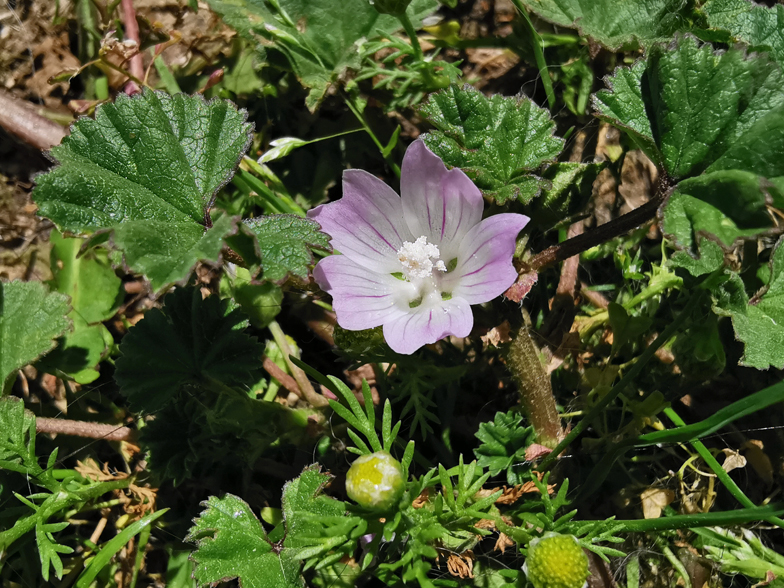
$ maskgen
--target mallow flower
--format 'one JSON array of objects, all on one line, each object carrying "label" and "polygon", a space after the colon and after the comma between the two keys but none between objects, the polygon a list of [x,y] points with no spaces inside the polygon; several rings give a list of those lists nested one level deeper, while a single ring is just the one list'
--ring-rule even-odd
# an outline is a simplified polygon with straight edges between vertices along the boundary
[{"label": "mallow flower", "polygon": [[517,234],[530,221],[527,216],[510,213],[497,214],[482,220],[484,201],[480,191],[461,169],[448,170],[442,160],[427,148],[421,139],[409,145],[402,164],[400,196],[378,178],[363,170],[346,170],[343,175],[343,195],[340,200],[316,207],[308,213],[331,238],[331,245],[342,254],[325,257],[315,266],[314,277],[320,288],[331,295],[338,324],[346,330],[361,330],[383,326],[384,339],[395,352],[408,354],[448,336],[467,337],[473,326],[472,305],[486,302],[502,294],[518,277],[512,263]]}]

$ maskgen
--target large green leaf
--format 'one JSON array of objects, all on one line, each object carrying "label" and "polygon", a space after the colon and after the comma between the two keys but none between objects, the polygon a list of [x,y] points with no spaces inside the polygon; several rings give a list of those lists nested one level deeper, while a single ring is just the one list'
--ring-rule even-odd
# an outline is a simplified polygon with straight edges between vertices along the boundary
[{"label": "large green leaf", "polygon": [[[208,0],[210,7],[223,17],[224,21],[246,38],[263,46],[272,46],[284,53],[295,73],[305,87],[311,90],[306,103],[311,110],[315,110],[329,88],[349,69],[359,69],[362,45],[375,37],[389,35],[402,28],[399,20],[391,16],[379,14],[368,0],[280,0],[273,2],[262,0]],[[406,10],[415,27],[439,6],[435,0],[414,0]]]},{"label": "large green leaf", "polygon": [[154,288],[158,290],[170,283],[185,280],[198,259],[217,260],[220,239],[235,228],[229,220],[207,231],[210,225],[209,211],[218,190],[229,180],[251,140],[252,125],[246,122],[246,114],[224,100],[205,101],[201,96],[170,95],[146,90],[141,96],[120,95],[114,104],[106,104],[98,108],[94,119],[82,118],[72,125],[71,134],[50,152],[59,166],[39,176],[33,194],[41,215],[49,217],[61,230],[82,234],[103,230],[114,230],[114,243],[125,251],[127,263],[132,270],[148,274]]},{"label": "large green leaf", "polygon": [[129,399],[135,410],[154,412],[168,403],[176,392],[186,385],[198,386],[211,379],[224,385],[249,386],[258,381],[263,346],[242,331],[247,325],[247,320],[238,309],[231,309],[229,301],[210,296],[203,300],[198,288],[181,288],[166,296],[163,309],[153,309],[124,337],[120,349],[122,357],[117,360],[115,377],[122,391]]},{"label": "large green leaf", "polygon": [[54,340],[72,328],[71,322],[67,317],[69,310],[68,297],[55,292],[49,293],[41,282],[25,282],[15,281],[8,283],[0,281],[0,394],[8,390],[18,369],[36,360],[55,346]]},{"label": "large green leaf", "polygon": [[784,182],[784,94],[780,91],[784,80],[780,67],[762,55],[747,56],[741,49],[715,53],[709,45],[701,46],[690,36],[670,47],[653,49],[649,58],[630,69],[622,68],[606,80],[611,90],[598,92],[593,101],[600,117],[621,128],[663,168],[674,190],[662,213],[664,230],[682,247],[693,247],[695,233],[702,231],[713,234],[728,246],[737,238],[759,234],[773,223],[764,210],[767,203],[782,205]]},{"label": "large green leaf", "polygon": [[728,279],[719,289],[715,290],[715,303],[714,308],[718,313],[731,317],[736,336],[745,346],[745,352],[741,364],[760,369],[766,369],[772,366],[780,369],[784,368],[784,249],[779,242],[770,263],[771,273],[767,289],[762,296],[749,299],[742,280],[736,273],[728,273]]},{"label": "large green leaf", "polygon": [[747,44],[751,49],[759,51],[769,51],[780,64],[784,64],[784,5],[779,4],[773,7],[762,6],[748,0],[709,0],[702,8],[706,15],[709,27],[715,31],[725,31],[729,33],[733,40]]},{"label": "large green leaf", "polygon": [[[345,518],[345,503],[320,494],[323,488],[332,477],[321,472],[319,465],[304,468],[300,476],[286,484],[283,491],[282,504],[284,530],[281,541],[273,543],[247,504],[235,496],[227,495],[220,499],[212,497],[202,505],[207,507],[196,521],[186,540],[198,543],[192,558],[196,563],[195,577],[200,584],[238,578],[243,588],[270,587],[295,588],[304,584],[299,572],[302,560],[347,542],[345,536],[324,534],[319,536],[318,532],[324,521],[337,520],[351,525],[359,519]],[[281,536],[279,526],[271,534]]]},{"label": "large green leaf", "polygon": [[294,215],[271,215],[245,220],[245,226],[257,237],[263,270],[263,280],[282,283],[290,274],[307,280],[309,267],[314,263],[312,250],[331,251],[329,243],[330,237],[320,231],[320,226],[317,222]]},{"label": "large green leaf", "polygon": [[688,3],[683,0],[521,0],[524,6],[544,19],[561,26],[579,29],[581,34],[588,36],[610,49],[616,49],[636,43],[647,46],[657,41],[666,40],[683,25],[682,10]]},{"label": "large green leaf", "polygon": [[202,503],[206,508],[196,520],[185,540],[198,544],[192,558],[195,563],[194,576],[199,586],[216,584],[220,582],[239,577],[243,588],[297,588],[304,585],[300,576],[300,561],[295,552],[271,542],[260,522],[247,503],[229,493],[221,498],[213,497]]},{"label": "large green leaf", "polygon": [[424,135],[425,144],[450,166],[461,168],[487,196],[502,204],[513,198],[527,204],[543,190],[551,187],[551,183],[534,173],[557,158],[563,148],[564,140],[554,135],[555,125],[546,110],[537,106],[528,98],[508,98],[496,95],[489,98],[468,85],[463,88],[452,87],[431,96],[427,104],[422,107],[422,112],[437,129]]}]

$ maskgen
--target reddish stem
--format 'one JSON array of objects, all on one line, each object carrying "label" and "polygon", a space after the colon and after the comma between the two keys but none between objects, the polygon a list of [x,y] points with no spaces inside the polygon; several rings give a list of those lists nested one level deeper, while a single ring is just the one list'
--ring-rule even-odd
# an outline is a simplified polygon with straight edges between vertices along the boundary
[{"label": "reddish stem", "polygon": [[39,433],[60,434],[112,441],[126,441],[135,442],[136,436],[136,430],[127,427],[100,423],[40,417],[36,418],[36,431]]},{"label": "reddish stem", "polygon": [[[121,4],[125,34],[127,40],[136,41],[139,52],[132,56],[129,61],[129,72],[137,79],[142,80],[144,77],[144,72],[142,55],[140,51],[141,46],[140,39],[140,33],[136,16],[133,0],[121,0]],[[137,83],[131,80],[125,85],[125,92],[128,94],[135,94],[141,91]]]}]

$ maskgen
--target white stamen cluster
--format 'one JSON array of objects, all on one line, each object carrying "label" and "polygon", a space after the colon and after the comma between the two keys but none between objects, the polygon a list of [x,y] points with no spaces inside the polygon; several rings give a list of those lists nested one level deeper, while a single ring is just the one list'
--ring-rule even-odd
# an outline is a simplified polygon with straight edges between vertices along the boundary
[{"label": "white stamen cluster", "polygon": [[403,245],[397,252],[398,258],[401,263],[404,275],[408,280],[426,278],[432,275],[434,269],[443,272],[447,271],[445,264],[440,258],[440,252],[438,247],[434,244],[428,243],[426,236],[421,236],[414,242],[404,241]]}]

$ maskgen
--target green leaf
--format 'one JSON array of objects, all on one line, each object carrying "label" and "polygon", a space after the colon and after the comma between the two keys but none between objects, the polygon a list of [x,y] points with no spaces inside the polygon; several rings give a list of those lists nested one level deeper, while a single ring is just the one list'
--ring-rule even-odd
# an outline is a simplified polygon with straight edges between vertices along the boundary
[{"label": "green leaf", "polygon": [[756,235],[773,225],[766,211],[766,204],[784,204],[784,94],[780,91],[784,81],[781,69],[763,55],[748,55],[737,49],[716,53],[707,45],[701,46],[690,36],[665,49],[653,48],[649,58],[630,69],[619,69],[606,81],[612,90],[598,93],[593,100],[599,116],[627,132],[632,140],[663,168],[671,185],[676,184],[674,192],[662,209],[663,228],[679,246],[689,248],[694,244],[694,233],[701,231],[713,234],[729,246],[737,238]]},{"label": "green leaf", "polygon": [[263,527],[247,503],[229,493],[221,498],[211,497],[201,505],[207,507],[196,520],[185,540],[198,544],[191,558],[196,563],[194,575],[200,587],[240,577],[242,588],[267,588],[272,586],[284,588],[297,588],[304,585],[300,577],[300,561],[292,550],[282,549],[282,545],[271,543]]},{"label": "green leaf", "polygon": [[563,148],[564,140],[554,135],[555,125],[547,110],[538,107],[528,98],[506,98],[496,94],[489,98],[469,86],[462,88],[452,87],[431,96],[427,104],[422,107],[422,112],[437,129],[424,135],[425,144],[449,166],[461,168],[487,196],[502,204],[512,199],[527,203],[540,194],[542,189],[551,187],[550,182],[533,173],[557,158]]},{"label": "green leaf", "polygon": [[343,517],[346,513],[346,507],[345,503],[321,494],[322,490],[331,480],[333,476],[321,472],[320,466],[313,465],[305,468],[300,476],[285,485],[283,491],[282,506],[287,532],[284,544],[289,548],[306,547],[317,542],[318,536],[318,521],[332,517]]},{"label": "green leaf", "polygon": [[53,340],[72,328],[71,322],[66,316],[69,310],[68,297],[58,293],[48,293],[44,285],[39,282],[26,282],[14,281],[9,283],[0,282],[0,393],[9,389],[18,369],[34,361],[53,348],[55,344]]},{"label": "green leaf", "polygon": [[745,43],[754,51],[769,51],[780,64],[784,64],[784,6],[780,4],[772,7],[762,6],[746,0],[710,0],[702,8],[707,18],[708,25],[711,29],[729,32],[734,41]]},{"label": "green leaf", "polygon": [[483,468],[488,468],[490,474],[494,476],[506,469],[508,484],[520,484],[520,474],[515,471],[515,465],[525,461],[525,450],[534,441],[535,435],[532,427],[523,425],[523,416],[513,410],[506,413],[497,412],[493,422],[487,422],[481,423],[475,435],[482,442],[474,451],[477,458],[477,464]]},{"label": "green leaf", "polygon": [[609,89],[600,91],[594,95],[593,102],[595,108],[600,119],[604,120],[624,130],[635,145],[640,149],[653,161],[660,165],[662,161],[662,157],[654,141],[650,123],[642,93],[641,80],[646,71],[647,62],[641,59],[630,68],[624,67],[617,68],[612,76],[605,76],[605,82]]},{"label": "green leaf", "polygon": [[550,224],[561,222],[563,218],[575,213],[586,204],[592,193],[593,182],[605,166],[605,162],[599,163],[559,162],[549,166],[543,174],[543,178],[550,182],[550,187],[544,190],[541,197],[537,202],[536,210],[530,212],[532,217],[536,222]]},{"label": "green leaf", "polygon": [[523,5],[531,11],[548,21],[560,26],[578,28],[581,34],[590,37],[606,47],[614,50],[637,43],[643,46],[668,39],[682,26],[683,20],[682,10],[685,4],[682,0],[522,0]]},{"label": "green leaf", "polygon": [[684,268],[693,276],[697,277],[714,272],[724,265],[724,253],[721,247],[714,241],[707,239],[702,239],[699,243],[699,258],[695,258],[691,254],[684,250],[675,252],[668,261],[669,268]]},{"label": "green leaf", "polygon": [[252,386],[260,377],[260,360],[264,347],[242,331],[247,325],[247,318],[237,309],[231,309],[229,301],[210,296],[203,300],[198,288],[181,288],[166,296],[163,309],[153,309],[124,337],[120,349],[122,357],[117,360],[115,378],[135,410],[153,412],[165,405],[181,387],[212,379],[229,386]]},{"label": "green leaf", "polygon": [[279,283],[285,281],[290,274],[304,280],[308,277],[308,269],[314,262],[312,250],[332,251],[329,243],[330,237],[320,231],[320,227],[317,222],[294,215],[271,215],[245,220],[245,224],[257,237],[261,254],[264,280]]},{"label": "green leaf", "polygon": [[63,574],[63,564],[59,554],[69,554],[74,552],[73,548],[63,545],[57,543],[51,532],[59,531],[68,526],[68,522],[49,524],[40,519],[36,522],[35,530],[36,544],[38,549],[41,566],[42,576],[45,581],[49,582],[49,575],[50,565],[54,568],[57,579],[61,579]]},{"label": "green leaf", "polygon": [[218,190],[229,181],[251,139],[252,125],[245,121],[246,113],[223,100],[206,101],[200,96],[170,95],[160,92],[147,91],[133,98],[121,94],[115,103],[102,105],[96,111],[95,119],[82,118],[72,125],[71,134],[50,152],[59,166],[39,176],[33,194],[41,215],[49,217],[61,230],[82,234],[108,229],[114,229],[115,244],[126,251],[126,260],[131,270],[149,273],[154,288],[185,279],[198,259],[217,260],[218,241],[230,231],[228,220],[204,234],[210,223],[208,214]]},{"label": "green leaf", "polygon": [[25,410],[23,401],[15,397],[0,398],[0,461],[19,464],[34,457],[35,437],[35,417],[32,412]]},{"label": "green leaf", "polygon": [[73,322],[74,330],[61,339],[57,348],[38,363],[38,367],[52,373],[62,372],[81,384],[89,383],[99,377],[99,372],[94,369],[114,342],[106,328],[99,323],[112,317],[122,301],[123,295],[121,280],[116,276],[106,253],[92,248],[80,255],[83,240],[75,238],[66,238],[54,230],[50,237],[52,247],[50,263],[53,275],[52,285],[55,290],[70,297],[72,308],[69,316]]},{"label": "green leaf", "polygon": [[[262,2],[258,0],[208,0],[210,7],[223,17],[224,21],[246,38],[264,47],[271,44],[284,54],[301,83],[311,91],[306,102],[312,112],[316,109],[332,84],[344,75],[347,69],[359,69],[362,46],[370,39],[390,35],[403,27],[397,18],[379,14],[367,0],[344,0],[337,3],[331,0],[279,0],[275,2]],[[435,0],[414,0],[405,12],[416,26],[439,6]]]},{"label": "green leaf", "polygon": [[201,260],[217,261],[225,238],[237,232],[235,218],[224,215],[219,218],[211,228],[206,230],[200,225],[193,223],[175,224],[157,221],[129,221],[115,228],[113,243],[125,253],[125,261],[129,268],[146,276],[150,281],[152,289],[157,292],[174,283],[181,283],[187,279],[197,262]]},{"label": "green leaf", "polygon": [[715,294],[714,310],[720,314],[731,317],[736,336],[745,346],[745,352],[740,364],[759,369],[767,369],[772,366],[779,369],[784,368],[784,250],[780,240],[770,263],[771,275],[767,290],[761,295],[749,300],[743,281],[737,274],[731,273],[728,279]]},{"label": "green leaf", "polygon": [[75,238],[67,238],[54,230],[49,237],[52,244],[50,263],[53,275],[52,286],[57,291],[71,297],[72,315],[78,314],[86,324],[94,324],[110,319],[122,302],[123,296],[121,280],[116,276],[105,252],[91,249],[81,253],[83,240]]}]

